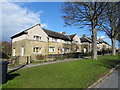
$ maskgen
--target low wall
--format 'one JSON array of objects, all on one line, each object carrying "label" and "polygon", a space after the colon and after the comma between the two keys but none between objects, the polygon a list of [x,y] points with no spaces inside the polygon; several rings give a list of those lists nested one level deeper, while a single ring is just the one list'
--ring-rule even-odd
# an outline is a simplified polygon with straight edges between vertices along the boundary
[{"label": "low wall", "polygon": [[50,54],[46,57],[49,59],[49,58],[56,59],[71,58],[81,58],[82,56],[82,54],[80,53],[70,53],[68,54]]},{"label": "low wall", "polygon": [[[37,60],[36,58],[35,60],[35,56],[15,56],[11,58],[11,65],[12,65],[16,64],[14,65],[19,64],[28,64],[32,62],[30,61]],[[71,58],[81,58],[82,56],[82,54],[80,53],[70,53],[68,54],[49,54],[48,56],[44,56],[46,57],[42,60],[51,59],[58,59]]]},{"label": "low wall", "polygon": [[12,65],[25,64],[30,63],[30,57],[28,56],[13,56],[15,57],[11,57],[10,64]]}]

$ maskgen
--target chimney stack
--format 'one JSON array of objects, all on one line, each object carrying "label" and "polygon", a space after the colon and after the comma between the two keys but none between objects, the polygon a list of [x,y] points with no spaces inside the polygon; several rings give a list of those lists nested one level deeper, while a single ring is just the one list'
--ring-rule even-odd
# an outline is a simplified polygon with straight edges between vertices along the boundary
[{"label": "chimney stack", "polygon": [[61,34],[66,35],[66,32],[61,32]]},{"label": "chimney stack", "polygon": [[82,37],[85,38],[86,36],[86,34],[83,34]]}]

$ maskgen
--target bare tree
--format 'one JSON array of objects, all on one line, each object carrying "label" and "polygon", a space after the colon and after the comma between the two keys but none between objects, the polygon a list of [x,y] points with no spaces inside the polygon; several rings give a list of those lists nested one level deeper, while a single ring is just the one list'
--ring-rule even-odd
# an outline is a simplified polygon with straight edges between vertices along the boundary
[{"label": "bare tree", "polygon": [[97,59],[97,30],[101,29],[100,28],[98,25],[98,23],[100,24],[104,23],[102,22],[104,18],[104,10],[107,4],[107,2],[65,2],[63,6],[63,10],[64,16],[63,15],[64,21],[66,26],[76,26],[81,28],[87,25],[91,26],[90,27],[91,32],[92,30],[92,42],[93,40],[92,47],[92,59]]},{"label": "bare tree", "polygon": [[112,55],[116,55],[115,44],[118,34],[120,34],[120,29],[118,29],[118,25],[119,23],[118,24],[119,20],[118,16],[119,18],[118,12],[119,14],[118,10],[119,8],[118,7],[118,3],[114,2],[109,2],[106,7],[106,18],[102,26],[102,29],[105,33],[106,31],[106,34],[110,37],[112,44]]}]

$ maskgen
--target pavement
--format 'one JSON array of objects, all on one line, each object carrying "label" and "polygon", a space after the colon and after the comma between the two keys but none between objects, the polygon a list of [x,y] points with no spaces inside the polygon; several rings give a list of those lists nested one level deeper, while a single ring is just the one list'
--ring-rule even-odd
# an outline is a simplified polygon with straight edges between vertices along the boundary
[{"label": "pavement", "polygon": [[119,83],[118,83],[120,80],[120,68],[116,69],[118,70],[113,71],[113,73],[112,73],[108,76],[106,77],[100,82],[93,87],[94,88],[116,88],[120,89]]}]

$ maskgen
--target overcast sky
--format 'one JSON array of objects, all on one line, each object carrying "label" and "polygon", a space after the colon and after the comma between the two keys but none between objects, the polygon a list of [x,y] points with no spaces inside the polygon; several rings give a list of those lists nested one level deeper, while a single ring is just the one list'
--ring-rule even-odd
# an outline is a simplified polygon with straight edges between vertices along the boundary
[{"label": "overcast sky", "polygon": [[[18,3],[12,2],[5,2],[3,3],[2,4],[2,14],[0,14],[1,17],[2,15],[2,41],[10,41],[10,37],[15,34],[20,32],[26,29],[39,23],[44,28],[54,31],[58,32],[65,31],[68,35],[73,34],[77,34],[81,37],[84,33],[85,34],[89,37],[91,36],[91,32],[87,29],[90,29],[86,27],[81,29],[82,28],[68,27],[64,27],[64,21],[62,17],[63,13],[62,13],[61,9],[63,2],[26,2],[28,3],[22,2],[16,2]],[[102,38],[110,44],[110,39],[106,36],[104,32],[98,32],[98,37],[100,37]]]}]

